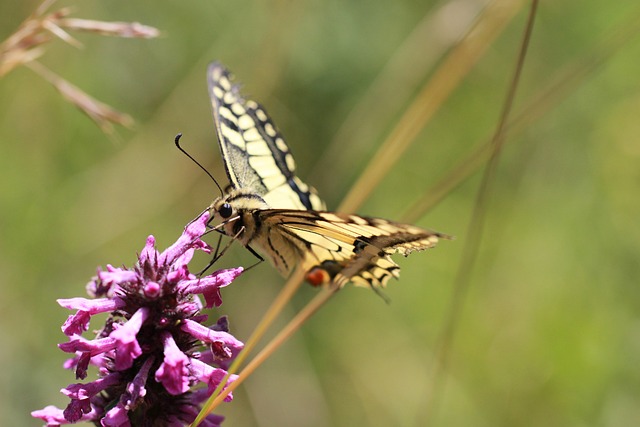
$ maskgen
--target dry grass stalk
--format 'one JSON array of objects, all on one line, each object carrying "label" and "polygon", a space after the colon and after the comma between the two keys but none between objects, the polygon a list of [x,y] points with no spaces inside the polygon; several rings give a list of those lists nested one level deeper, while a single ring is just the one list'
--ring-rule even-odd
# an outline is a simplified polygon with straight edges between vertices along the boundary
[{"label": "dry grass stalk", "polygon": [[48,69],[37,61],[33,61],[25,65],[52,84],[65,99],[74,105],[91,118],[100,128],[104,133],[111,134],[114,130],[113,124],[129,127],[133,125],[134,121],[132,117],[125,113],[120,112],[92,97],[77,87]]},{"label": "dry grass stalk", "polygon": [[113,124],[128,127],[133,124],[133,118],[95,99],[79,88],[67,81],[36,61],[46,52],[45,45],[57,38],[77,48],[81,48],[82,44],[70,35],[66,30],[89,32],[101,35],[128,38],[157,38],[160,33],[158,29],[135,22],[110,22],[73,18],[68,17],[73,11],[69,8],[63,8],[47,14],[48,9],[56,0],[45,0],[19,27],[13,34],[0,44],[0,78],[6,75],[17,67],[26,65],[54,86],[66,100],[70,102],[90,117],[108,135],[114,131]]},{"label": "dry grass stalk", "polygon": [[342,202],[338,210],[344,212],[355,212],[415,140],[419,133],[450,94],[481,57],[491,43],[500,33],[523,5],[522,1],[493,0],[480,16],[476,24],[447,57],[431,79],[426,83],[385,140]]}]

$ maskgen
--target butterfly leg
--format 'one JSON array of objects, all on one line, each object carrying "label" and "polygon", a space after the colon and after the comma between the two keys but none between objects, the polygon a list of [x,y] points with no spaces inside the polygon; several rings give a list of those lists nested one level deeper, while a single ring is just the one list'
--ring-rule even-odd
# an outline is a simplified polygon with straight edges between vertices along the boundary
[{"label": "butterfly leg", "polygon": [[218,240],[216,246],[213,257],[214,260],[216,260],[219,258],[218,253],[219,255],[220,245],[221,247],[222,234],[219,234],[218,236]]},{"label": "butterfly leg", "polygon": [[259,260],[244,270],[245,271],[249,270],[263,262],[264,262],[264,258],[260,255],[252,248],[248,245],[246,247],[249,252],[255,256],[255,257]]},{"label": "butterfly leg", "polygon": [[244,226],[242,228],[236,235],[232,237],[222,250],[220,250],[221,241],[223,233],[218,230],[220,233],[219,237],[213,257],[210,261],[201,271],[197,273],[198,278],[203,274],[221,258],[236,239],[244,230]]}]

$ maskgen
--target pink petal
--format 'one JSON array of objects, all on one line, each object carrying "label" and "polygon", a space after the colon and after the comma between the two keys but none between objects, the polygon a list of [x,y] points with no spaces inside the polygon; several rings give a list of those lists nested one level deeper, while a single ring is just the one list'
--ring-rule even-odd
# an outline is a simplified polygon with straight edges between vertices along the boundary
[{"label": "pink petal", "polygon": [[115,339],[117,343],[116,350],[116,357],[115,364],[116,370],[122,370],[127,369],[132,366],[134,360],[142,354],[142,351],[136,337],[144,322],[149,317],[149,308],[143,307],[136,311],[129,321],[111,333],[110,338]]},{"label": "pink petal", "polygon": [[164,350],[164,360],[160,367],[155,374],[156,381],[161,382],[169,393],[173,395],[178,395],[184,393],[189,390],[188,370],[187,368],[190,363],[190,359],[178,348],[172,336],[167,332],[163,332]]}]

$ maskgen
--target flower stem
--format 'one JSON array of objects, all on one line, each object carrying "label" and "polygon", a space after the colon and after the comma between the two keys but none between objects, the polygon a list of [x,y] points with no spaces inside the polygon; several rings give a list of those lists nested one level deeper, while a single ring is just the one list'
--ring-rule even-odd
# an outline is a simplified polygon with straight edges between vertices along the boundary
[{"label": "flower stem", "polygon": [[232,385],[238,380],[228,386],[225,392],[222,392],[231,374],[237,372],[240,366],[259,341],[264,335],[269,326],[271,325],[283,308],[291,299],[299,287],[303,280],[305,271],[298,267],[290,277],[280,292],[266,312],[250,336],[247,340],[243,349],[238,355],[227,371],[227,374],[207,401],[191,426],[197,426],[215,407],[219,403],[217,397],[221,395],[220,402],[230,392],[236,387]]},{"label": "flower stem", "polygon": [[[214,394],[212,403],[207,402],[207,410],[214,410],[216,406],[223,402],[224,398],[236,388],[249,376],[285,342],[325,303],[341,288],[340,283],[333,283],[330,287],[325,289],[312,300],[281,330],[247,365],[240,373],[237,379],[228,386],[218,395]],[[197,427],[198,418],[193,424]]]}]

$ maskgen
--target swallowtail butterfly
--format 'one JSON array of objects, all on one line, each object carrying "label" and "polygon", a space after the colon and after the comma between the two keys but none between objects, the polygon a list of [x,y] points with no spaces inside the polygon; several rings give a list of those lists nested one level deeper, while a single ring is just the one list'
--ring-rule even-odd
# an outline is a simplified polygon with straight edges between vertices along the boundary
[{"label": "swallowtail butterfly", "polygon": [[242,97],[228,70],[221,63],[214,62],[208,66],[208,82],[218,140],[230,185],[225,194],[214,200],[209,209],[213,220],[221,221],[220,232],[239,241],[255,254],[252,247],[269,259],[279,272],[287,276],[298,263],[306,270],[308,281],[315,285],[327,283],[340,275],[342,281],[376,289],[385,286],[390,277],[399,277],[399,266],[390,258],[390,254],[399,253],[403,255],[433,247],[445,235],[413,226],[376,218],[329,212],[315,190],[300,180],[295,174],[295,163],[291,153],[281,134],[263,108],[255,102]]}]

